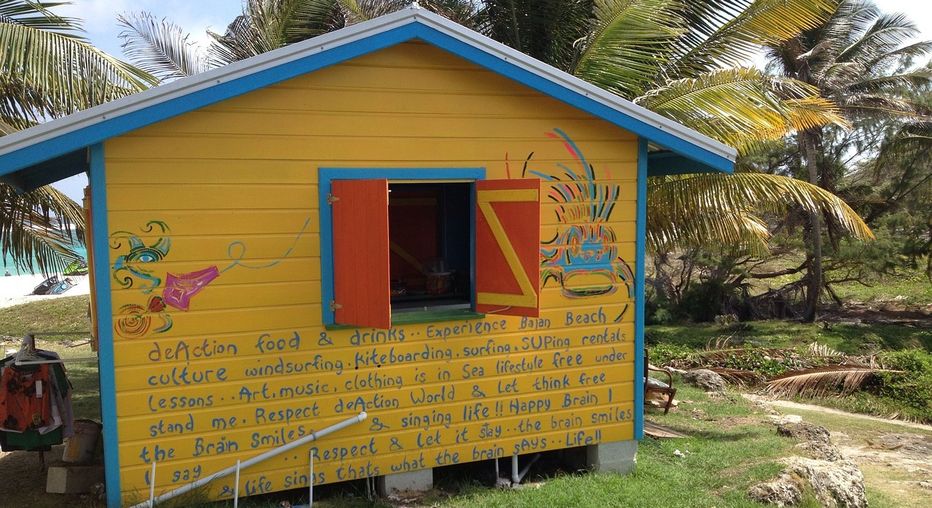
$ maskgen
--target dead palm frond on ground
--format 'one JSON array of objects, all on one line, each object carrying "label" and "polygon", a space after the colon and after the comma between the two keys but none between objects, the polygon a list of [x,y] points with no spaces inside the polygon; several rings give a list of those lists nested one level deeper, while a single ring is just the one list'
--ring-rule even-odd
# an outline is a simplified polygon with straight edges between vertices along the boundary
[{"label": "dead palm frond on ground", "polygon": [[726,382],[742,387],[752,387],[758,385],[764,380],[764,376],[752,370],[727,368],[723,367],[712,367],[708,369],[720,375]]},{"label": "dead palm frond on ground", "polygon": [[834,365],[788,372],[769,380],[764,387],[764,392],[770,395],[778,397],[794,397],[798,396],[817,397],[829,395],[845,396],[861,389],[877,375],[881,373],[896,373],[896,371],[866,367]]}]

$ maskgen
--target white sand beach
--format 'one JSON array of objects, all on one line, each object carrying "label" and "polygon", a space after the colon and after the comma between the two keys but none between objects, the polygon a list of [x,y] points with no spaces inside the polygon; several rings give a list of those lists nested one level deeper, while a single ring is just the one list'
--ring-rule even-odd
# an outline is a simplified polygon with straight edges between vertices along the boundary
[{"label": "white sand beach", "polygon": [[68,276],[77,285],[60,295],[31,295],[33,289],[46,279],[41,275],[17,275],[15,276],[0,276],[0,308],[8,307],[39,300],[75,296],[86,295],[90,293],[89,276]]}]

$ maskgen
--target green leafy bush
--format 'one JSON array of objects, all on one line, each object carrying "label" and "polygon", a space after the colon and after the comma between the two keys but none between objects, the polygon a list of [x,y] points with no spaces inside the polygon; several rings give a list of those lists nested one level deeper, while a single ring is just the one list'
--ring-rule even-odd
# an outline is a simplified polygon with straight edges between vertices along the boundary
[{"label": "green leafy bush", "polygon": [[877,395],[897,401],[902,407],[901,411],[905,417],[932,423],[932,354],[919,348],[881,353],[880,358],[885,367],[903,372],[901,373],[880,373],[881,382],[875,389]]},{"label": "green leafy bush", "polygon": [[789,369],[796,366],[796,361],[790,358],[776,357],[771,356],[767,349],[750,348],[737,353],[728,355],[727,359],[722,366],[728,368],[754,371],[768,377],[782,374]]},{"label": "green leafy bush", "polygon": [[687,359],[694,351],[690,348],[676,344],[660,343],[661,344],[650,345],[648,351],[649,361],[652,365],[663,366],[668,365],[674,362]]}]

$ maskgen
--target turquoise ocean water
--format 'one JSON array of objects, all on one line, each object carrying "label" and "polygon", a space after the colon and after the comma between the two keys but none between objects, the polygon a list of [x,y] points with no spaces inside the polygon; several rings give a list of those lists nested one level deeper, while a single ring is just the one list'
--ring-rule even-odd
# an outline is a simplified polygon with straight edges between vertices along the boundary
[{"label": "turquoise ocean water", "polygon": [[[13,275],[19,275],[36,274],[41,273],[33,262],[30,270],[22,271],[17,268],[9,256],[2,256],[0,259],[0,276],[4,275],[8,270]],[[82,244],[78,243],[76,238],[72,240],[77,244],[72,249],[79,254],[82,258],[87,259],[87,252],[86,247]]]},{"label": "turquoise ocean water", "polygon": [[[40,272],[34,262],[31,266],[32,271],[25,271],[19,270],[8,256],[0,257],[0,277],[8,271],[13,275],[21,275],[34,273],[37,274]],[[87,256],[86,248],[83,246],[79,246],[73,249],[86,260]]]}]

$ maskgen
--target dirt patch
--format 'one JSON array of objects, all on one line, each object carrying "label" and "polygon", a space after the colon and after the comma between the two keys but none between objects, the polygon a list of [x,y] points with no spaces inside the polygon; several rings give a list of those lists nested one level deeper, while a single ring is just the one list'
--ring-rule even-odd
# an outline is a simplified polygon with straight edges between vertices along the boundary
[{"label": "dirt patch", "polygon": [[[71,495],[51,494],[45,493],[46,481],[46,472],[40,461],[40,452],[12,451],[14,452],[0,452],[0,485],[0,507],[56,508],[65,506],[79,508],[97,508],[105,505],[88,495]],[[54,446],[50,452],[44,452],[46,465],[61,464],[62,446]]]},{"label": "dirt patch", "polygon": [[885,434],[875,438],[870,438],[863,441],[852,439],[843,433],[837,433],[837,439],[840,443],[842,453],[854,460],[868,464],[882,466],[899,471],[908,475],[917,475],[932,479],[932,437],[909,433]]},{"label": "dirt patch", "polygon": [[910,305],[897,301],[884,301],[886,302],[865,303],[850,302],[843,307],[837,307],[829,309],[819,318],[823,321],[832,323],[867,324],[886,324],[912,326],[922,328],[932,328],[932,304],[922,305]]},{"label": "dirt patch", "polygon": [[736,417],[729,416],[721,419],[709,419],[709,421],[715,421],[718,427],[725,429],[729,429],[742,426],[755,425],[759,425],[761,422],[760,418],[746,416]]}]

